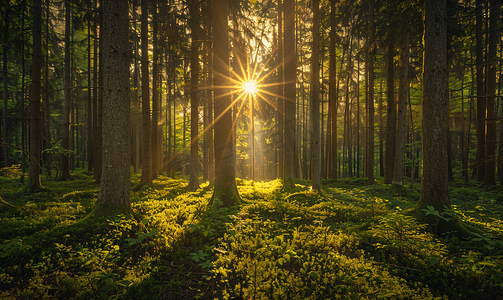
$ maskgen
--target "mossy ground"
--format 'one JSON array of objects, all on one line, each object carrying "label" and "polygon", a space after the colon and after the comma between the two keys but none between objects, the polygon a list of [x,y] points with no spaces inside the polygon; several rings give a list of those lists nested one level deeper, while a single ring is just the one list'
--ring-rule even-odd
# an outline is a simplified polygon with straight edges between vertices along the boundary
[{"label": "mossy ground", "polygon": [[[213,192],[206,182],[198,190],[186,189],[189,180],[161,176],[150,185],[131,193],[133,217],[118,215],[114,217],[90,217],[100,187],[93,182],[92,174],[77,170],[70,181],[56,182],[44,178],[42,191],[28,194],[18,180],[4,173],[0,177],[0,194],[4,202],[0,202],[0,298],[27,299],[53,298],[74,299],[317,299],[500,299],[503,292],[503,195],[501,186],[480,189],[477,183],[453,182],[450,186],[451,201],[457,218],[464,223],[485,233],[466,239],[432,233],[434,229],[403,212],[415,207],[419,198],[419,185],[404,188],[400,197],[391,195],[389,185],[384,185],[379,178],[374,186],[368,186],[365,179],[357,178],[323,181],[321,194],[310,190],[308,181],[297,181],[293,189],[285,194],[280,180],[260,182],[238,179],[237,185],[243,204],[215,210],[208,207]],[[133,174],[133,186],[140,178]]]}]

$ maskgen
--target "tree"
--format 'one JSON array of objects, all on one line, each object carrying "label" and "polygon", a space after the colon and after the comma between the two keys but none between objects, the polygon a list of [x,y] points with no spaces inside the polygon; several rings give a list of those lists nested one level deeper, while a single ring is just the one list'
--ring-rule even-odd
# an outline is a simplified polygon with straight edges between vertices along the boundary
[{"label": "tree", "polygon": [[386,165],[385,170],[385,178],[384,182],[387,184],[392,184],[394,165],[395,150],[396,136],[395,134],[396,130],[396,105],[394,99],[394,59],[393,61],[394,53],[394,38],[390,37],[388,41],[387,66],[388,71],[387,82],[387,111],[386,134],[386,140],[385,161]]},{"label": "tree", "polygon": [[142,58],[141,69],[142,77],[141,81],[142,89],[142,130],[143,134],[142,149],[142,167],[141,184],[151,184],[152,180],[151,140],[150,142],[151,135],[150,108],[149,86],[148,45],[148,0],[142,0],[141,5],[141,46]]},{"label": "tree", "polygon": [[103,64],[103,166],[99,195],[95,208],[95,213],[104,214],[130,213],[130,187],[131,183],[130,168],[131,147],[130,142],[130,110],[129,87],[129,59],[128,36],[129,21],[128,17],[129,9],[127,1],[119,0],[108,0],[103,2],[102,48]]},{"label": "tree", "polygon": [[320,183],[320,127],[319,121],[320,115],[319,109],[320,104],[319,97],[320,88],[319,77],[319,46],[320,32],[319,25],[320,21],[319,10],[319,0],[313,0],[313,22],[312,35],[313,33],[311,64],[311,122],[310,131],[311,143],[311,173],[312,189],[319,191],[321,190]]},{"label": "tree", "polygon": [[64,93],[63,125],[63,138],[62,145],[65,152],[62,156],[62,175],[61,180],[66,180],[70,179],[70,133],[71,111],[70,107],[71,105],[71,96],[72,92],[71,88],[71,64],[70,59],[71,53],[70,49],[71,49],[70,37],[72,33],[71,30],[71,22],[72,21],[70,0],[65,0],[65,39],[64,37],[65,44],[64,73],[64,84],[65,88]]},{"label": "tree", "polygon": [[331,104],[331,153],[328,155],[331,155],[331,163],[330,170],[331,178],[338,178],[338,171],[337,164],[338,160],[337,131],[337,113],[338,109],[337,88],[336,84],[337,80],[336,75],[336,41],[337,37],[336,29],[335,0],[331,0],[330,22],[331,26],[330,37],[330,50],[329,73],[329,100]]},{"label": "tree", "polygon": [[[422,118],[423,134],[422,144],[423,160],[421,187],[421,197],[415,212],[420,214],[421,218],[431,224],[437,223],[433,215],[426,216],[423,210],[429,206],[442,213],[445,209],[450,207],[448,184],[447,137],[448,121],[445,97],[448,86],[447,59],[447,49],[446,0],[425,0],[424,9],[424,31],[423,40],[424,44],[423,63],[423,114]],[[455,231],[459,235],[470,235],[469,231],[461,225],[456,218],[450,221],[440,220],[436,227],[438,233]]]},{"label": "tree", "polygon": [[[3,91],[2,96],[3,100],[2,121],[2,139],[3,143],[2,148],[4,156],[4,167],[10,167],[10,163],[9,156],[7,134],[8,124],[7,120],[8,116],[8,70],[7,66],[8,62],[7,58],[9,29],[9,22],[5,22],[3,48],[2,58],[3,62],[2,70],[3,74]],[[7,10],[6,14],[8,17],[9,10]]]},{"label": "tree", "polygon": [[198,4],[199,0],[191,0],[190,7],[190,11],[191,37],[192,38],[191,45],[191,121],[191,138],[190,161],[190,178],[188,187],[195,188],[199,188],[198,169],[199,164],[198,159],[198,132],[199,110],[198,111],[199,103],[198,81],[200,65],[199,64],[199,54],[198,50],[200,42],[198,37],[199,25],[199,6]]},{"label": "tree", "polygon": [[294,148],[295,126],[295,112],[296,90],[296,66],[295,15],[295,0],[285,0],[284,3],[285,28],[284,37],[284,77],[285,87],[284,94],[285,98],[284,105],[284,135],[284,162],[283,171],[284,181],[283,186],[286,190],[294,187],[293,173],[294,169]]},{"label": "tree", "polygon": [[405,146],[406,116],[409,82],[408,78],[409,56],[409,31],[403,33],[402,42],[400,50],[400,79],[399,84],[398,107],[398,112],[396,135],[396,142],[392,188],[391,189],[392,193],[401,194],[403,187],[404,168],[405,166],[404,162],[405,158]]},{"label": "tree", "polygon": [[375,30],[374,19],[374,0],[370,0],[369,3],[369,45],[367,56],[368,84],[368,98],[367,102],[368,120],[368,137],[367,164],[367,168],[368,184],[374,184],[374,117],[375,113],[374,102],[374,77],[375,79],[374,70],[374,62],[375,50],[376,46],[374,43]]},{"label": "tree", "polygon": [[486,94],[486,117],[485,158],[485,166],[484,185],[496,185],[496,178],[495,174],[496,170],[496,127],[496,102],[495,98],[496,94],[496,76],[497,54],[496,56],[498,41],[498,5],[495,0],[490,0],[489,41],[487,58]]},{"label": "tree", "polygon": [[476,163],[475,167],[477,172],[476,177],[477,181],[483,182],[485,173],[485,161],[484,157],[485,153],[485,124],[486,102],[484,88],[484,67],[483,63],[484,55],[483,30],[483,14],[482,10],[483,0],[477,0],[476,4],[476,67],[477,71],[476,75],[477,91],[477,101],[476,99],[477,117],[476,128],[477,146]]},{"label": "tree", "polygon": [[213,63],[214,77],[214,109],[215,117],[214,134],[216,138],[214,142],[215,152],[215,176],[214,191],[209,204],[217,207],[222,206],[230,206],[242,203],[237,190],[235,179],[235,163],[232,148],[233,143],[232,138],[233,127],[232,120],[232,100],[231,95],[227,89],[230,84],[229,55],[229,45],[228,10],[229,0],[223,0],[213,7],[213,33],[214,55]]},{"label": "tree", "polygon": [[41,188],[40,174],[41,138],[41,78],[42,56],[41,49],[42,25],[41,0],[34,0],[32,11],[33,17],[33,50],[31,70],[31,78],[32,82],[30,96],[30,170],[28,178],[28,189],[33,191]]}]

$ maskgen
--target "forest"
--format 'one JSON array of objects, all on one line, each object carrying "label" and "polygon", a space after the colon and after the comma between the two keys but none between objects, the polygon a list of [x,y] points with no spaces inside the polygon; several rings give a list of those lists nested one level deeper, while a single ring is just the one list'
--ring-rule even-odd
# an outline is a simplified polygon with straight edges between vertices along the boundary
[{"label": "forest", "polygon": [[0,299],[498,299],[503,297],[503,48],[501,1],[493,0],[93,0],[0,0],[0,99]]}]

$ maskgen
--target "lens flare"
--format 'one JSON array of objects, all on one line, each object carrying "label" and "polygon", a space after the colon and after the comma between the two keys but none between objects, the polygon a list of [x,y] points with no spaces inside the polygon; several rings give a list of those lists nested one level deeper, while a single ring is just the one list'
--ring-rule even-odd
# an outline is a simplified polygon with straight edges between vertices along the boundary
[{"label": "lens flare", "polygon": [[252,95],[258,92],[258,90],[255,82],[253,81],[248,81],[244,83],[242,89],[249,94],[253,94]]}]

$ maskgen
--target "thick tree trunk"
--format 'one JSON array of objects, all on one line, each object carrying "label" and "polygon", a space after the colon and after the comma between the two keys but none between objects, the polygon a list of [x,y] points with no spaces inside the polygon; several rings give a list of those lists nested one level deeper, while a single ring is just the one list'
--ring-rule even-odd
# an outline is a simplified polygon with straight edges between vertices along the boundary
[{"label": "thick tree trunk", "polygon": [[30,96],[30,170],[28,178],[28,189],[34,191],[41,188],[40,174],[41,138],[41,126],[40,122],[41,118],[40,111],[41,105],[40,101],[41,95],[41,76],[42,58],[41,47],[42,25],[41,0],[34,0],[32,9],[33,19],[33,57],[31,68],[31,78],[32,82]]},{"label": "thick tree trunk", "polygon": [[128,33],[129,24],[128,15],[128,2],[120,0],[108,0],[103,2],[102,48],[103,64],[103,137],[103,168],[99,195],[94,212],[98,214],[130,213],[130,159],[131,155],[130,134],[130,119]]},{"label": "thick tree trunk", "polygon": [[400,71],[399,92],[398,99],[398,116],[397,121],[396,142],[393,177],[393,181],[391,190],[393,194],[401,194],[403,188],[405,149],[406,139],[405,141],[406,119],[407,103],[409,88],[408,70],[409,62],[409,32],[404,32],[404,36],[402,38],[402,44],[400,50],[400,62],[401,66]]},{"label": "thick tree trunk", "polygon": [[148,0],[142,0],[141,5],[142,14],[141,15],[141,42],[142,62],[141,67],[142,77],[141,81],[142,89],[142,135],[143,139],[142,144],[142,167],[141,184],[151,184],[152,180],[151,140],[150,101],[149,80],[148,45]]},{"label": "thick tree trunk", "polygon": [[228,0],[221,0],[219,4],[213,8],[213,13],[214,27],[213,32],[214,56],[213,62],[214,66],[215,127],[214,128],[215,136],[218,137],[215,141],[215,177],[214,192],[211,200],[209,204],[216,207],[225,206],[230,206],[242,203],[237,191],[235,179],[235,164],[232,147],[232,133],[233,129],[231,108],[232,100],[227,88],[230,84],[229,70],[228,21]]},{"label": "thick tree trunk", "polygon": [[319,94],[320,90],[319,79],[319,40],[320,36],[319,31],[319,0],[313,0],[313,22],[312,35],[313,33],[311,64],[311,120],[310,133],[311,155],[311,177],[312,189],[315,190],[320,191],[321,187],[320,170],[320,126],[319,122],[320,114],[319,110],[320,108]]},{"label": "thick tree trunk", "polygon": [[486,117],[485,160],[485,168],[484,185],[496,185],[496,141],[497,137],[496,130],[496,126],[497,122],[496,117],[496,75],[497,57],[498,33],[498,5],[495,0],[491,0],[490,5],[489,43],[487,61],[486,93]]},{"label": "thick tree trunk", "polygon": [[191,40],[191,95],[190,93],[191,101],[191,137],[190,160],[190,178],[188,187],[193,188],[199,188],[199,175],[198,146],[199,146],[198,141],[199,101],[198,84],[199,71],[200,67],[199,62],[199,54],[198,50],[200,42],[198,37],[199,23],[199,6],[198,4],[199,0],[191,0],[190,5],[190,14]]}]

